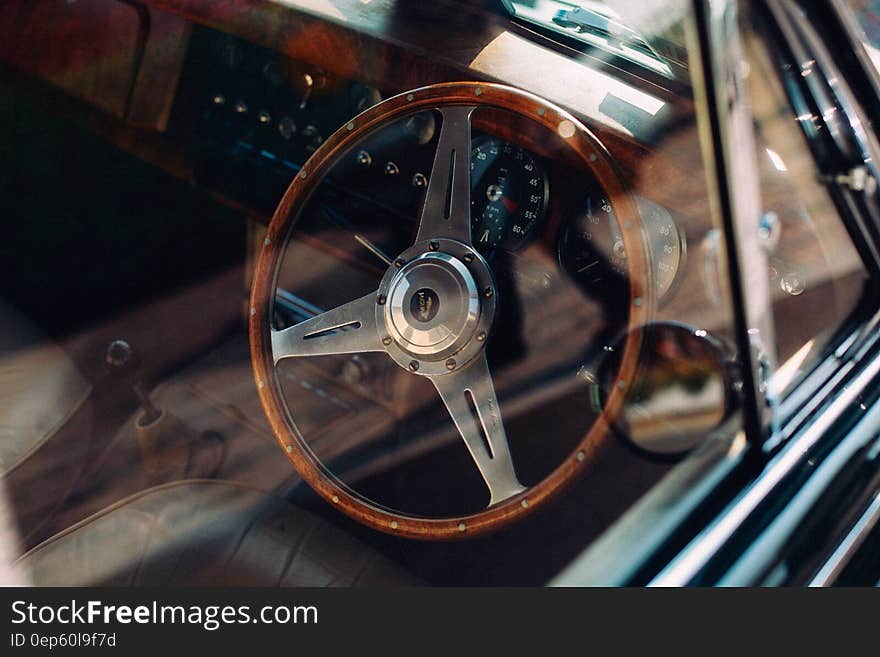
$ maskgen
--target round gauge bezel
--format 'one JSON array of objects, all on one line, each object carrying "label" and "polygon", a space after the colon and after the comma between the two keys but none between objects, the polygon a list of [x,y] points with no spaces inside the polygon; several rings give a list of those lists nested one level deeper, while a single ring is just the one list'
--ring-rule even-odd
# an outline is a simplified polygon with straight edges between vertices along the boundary
[{"label": "round gauge bezel", "polygon": [[[530,158],[540,173],[543,182],[542,197],[538,216],[532,223],[532,227],[513,245],[506,246],[505,242],[509,240],[510,221],[506,222],[504,233],[499,245],[482,250],[478,247],[474,247],[486,254],[491,254],[499,249],[511,252],[516,252],[521,250],[540,236],[547,222],[550,199],[550,178],[546,164],[541,156],[526,147],[497,135],[482,131],[479,135],[472,139],[472,144],[480,140],[494,140],[502,144],[508,144],[521,151]],[[472,207],[471,222],[472,229],[475,228],[473,211]],[[472,145],[471,152],[471,159],[477,147]],[[472,194],[474,189],[472,180]]]},{"label": "round gauge bezel", "polygon": [[[644,231],[648,248],[647,254],[651,265],[653,281],[655,285],[654,294],[658,306],[662,306],[670,300],[680,285],[687,259],[687,237],[668,209],[649,200],[636,197],[636,204],[638,208],[638,219]],[[655,204],[668,214],[674,230],[679,254],[677,266],[668,286],[661,292],[657,287],[657,261],[653,242],[651,238],[651,224],[647,221],[643,202]],[[560,223],[555,241],[557,262],[576,282],[581,278],[577,272],[571,269],[564,254],[570,234],[576,222],[580,220],[583,210],[567,213]],[[608,194],[599,181],[594,179],[587,194],[582,199],[597,198],[601,200],[608,200]],[[609,256],[608,267],[629,280],[630,274],[627,258],[623,270]],[[616,229],[611,229],[622,235],[625,229],[618,219],[617,214],[613,213],[613,221],[617,224]],[[605,254],[606,249],[598,249],[598,242],[596,248]],[[597,242],[591,238],[590,242]]]}]

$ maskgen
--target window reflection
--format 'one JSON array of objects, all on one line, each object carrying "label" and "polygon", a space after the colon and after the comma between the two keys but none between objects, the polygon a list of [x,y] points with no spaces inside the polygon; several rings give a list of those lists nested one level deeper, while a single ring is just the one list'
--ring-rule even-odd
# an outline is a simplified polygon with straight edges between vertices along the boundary
[{"label": "window reflection", "polygon": [[828,346],[834,332],[844,324],[860,300],[866,277],[865,268],[849,236],[827,187],[819,180],[814,158],[804,135],[802,116],[796,116],[764,43],[750,33],[745,35],[749,70],[747,85],[753,112],[761,190],[762,213],[758,228],[761,245],[767,254],[773,320],[775,325],[774,345],[764,345],[778,366],[769,383],[771,392],[781,396],[807,373]]}]

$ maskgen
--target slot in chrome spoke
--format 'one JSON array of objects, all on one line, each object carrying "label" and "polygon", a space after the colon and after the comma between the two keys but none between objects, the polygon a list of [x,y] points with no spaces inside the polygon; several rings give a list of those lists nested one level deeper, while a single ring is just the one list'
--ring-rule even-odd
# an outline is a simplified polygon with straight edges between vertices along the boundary
[{"label": "slot in chrome spoke", "polygon": [[470,116],[475,107],[463,106],[450,106],[438,110],[442,116],[441,131],[420,219],[416,242],[446,237],[468,244],[471,238],[470,215],[470,175],[471,131]]},{"label": "slot in chrome spoke", "polygon": [[378,295],[372,293],[331,310],[322,313],[283,330],[271,330],[271,341],[273,358],[276,365],[281,359],[293,357],[345,354],[376,351],[384,351],[377,330],[375,309]]},{"label": "slot in chrome spoke", "polygon": [[500,411],[486,357],[484,351],[469,364],[457,372],[431,377],[490,492],[490,506],[503,501],[525,490],[516,476]]}]

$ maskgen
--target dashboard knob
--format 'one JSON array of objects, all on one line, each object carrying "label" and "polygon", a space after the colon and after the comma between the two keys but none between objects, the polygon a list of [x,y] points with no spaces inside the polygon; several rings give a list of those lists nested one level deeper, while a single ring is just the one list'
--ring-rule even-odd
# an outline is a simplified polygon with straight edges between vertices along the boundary
[{"label": "dashboard knob", "polygon": [[296,133],[297,127],[294,121],[288,116],[283,116],[278,123],[278,131],[282,138],[289,141]]}]

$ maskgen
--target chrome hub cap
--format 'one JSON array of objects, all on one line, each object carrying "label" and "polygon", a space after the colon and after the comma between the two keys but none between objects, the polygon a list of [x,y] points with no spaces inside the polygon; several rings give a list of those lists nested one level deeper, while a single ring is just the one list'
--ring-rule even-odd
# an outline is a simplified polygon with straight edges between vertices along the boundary
[{"label": "chrome hub cap", "polygon": [[390,354],[400,366],[423,375],[445,374],[466,364],[483,348],[485,336],[491,326],[495,311],[494,281],[487,263],[475,250],[460,242],[448,238],[418,243],[400,255],[396,264],[389,268],[377,291],[376,325],[385,331],[384,341]]}]

